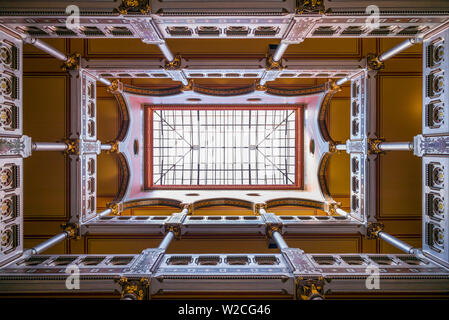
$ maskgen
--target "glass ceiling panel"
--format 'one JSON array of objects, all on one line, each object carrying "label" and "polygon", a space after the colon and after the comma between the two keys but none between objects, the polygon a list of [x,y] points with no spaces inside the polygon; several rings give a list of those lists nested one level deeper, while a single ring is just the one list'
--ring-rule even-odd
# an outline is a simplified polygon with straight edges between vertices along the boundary
[{"label": "glass ceiling panel", "polygon": [[152,132],[152,143],[150,150],[151,171],[150,178],[150,187],[177,187],[186,186],[206,187],[216,186],[238,187],[280,186],[293,187],[298,186],[297,168],[298,134],[297,129],[299,107],[281,108],[272,107],[271,109],[210,109],[183,109],[151,108],[150,125]]}]

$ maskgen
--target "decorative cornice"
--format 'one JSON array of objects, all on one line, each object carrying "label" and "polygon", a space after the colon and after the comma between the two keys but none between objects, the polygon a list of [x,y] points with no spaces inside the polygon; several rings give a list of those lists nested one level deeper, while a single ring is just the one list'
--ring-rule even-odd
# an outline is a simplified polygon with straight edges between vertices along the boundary
[{"label": "decorative cornice", "polygon": [[297,299],[304,300],[320,300],[324,299],[324,287],[325,281],[323,277],[319,276],[318,278],[312,279],[304,279],[304,277],[298,277],[296,280],[296,285]]},{"label": "decorative cornice", "polygon": [[379,60],[379,57],[372,53],[371,53],[367,55],[367,61],[368,69],[371,70],[380,70],[384,68],[384,64],[383,62]]},{"label": "decorative cornice", "polygon": [[328,205],[328,209],[327,211],[328,215],[333,216],[337,215],[337,212],[336,212],[338,208],[341,208],[341,202],[333,202]]},{"label": "decorative cornice", "polygon": [[121,300],[144,300],[147,296],[148,289],[150,284],[150,279],[143,277],[140,279],[129,279],[123,276],[120,279],[116,280],[121,287],[122,288],[121,293]]},{"label": "decorative cornice", "polygon": [[267,86],[265,85],[261,85],[260,82],[260,78],[258,81],[257,79],[254,86],[255,90],[260,91],[267,91]]},{"label": "decorative cornice", "polygon": [[368,139],[368,153],[371,154],[381,154],[385,153],[383,151],[379,149],[379,144],[385,141],[384,140],[383,138],[376,138],[374,139]]},{"label": "decorative cornice", "polygon": [[338,92],[342,91],[341,86],[337,85],[335,81],[331,80],[330,82],[329,80],[329,90],[336,92]]},{"label": "decorative cornice", "polygon": [[80,55],[79,53],[75,53],[73,54],[68,56],[66,61],[65,61],[61,67],[62,70],[65,71],[74,70],[78,70],[80,65]]},{"label": "decorative cornice", "polygon": [[107,207],[111,209],[112,210],[111,214],[115,216],[120,215],[123,210],[123,203],[119,202],[112,202],[107,204]]},{"label": "decorative cornice", "polygon": [[79,155],[79,141],[78,139],[74,140],[66,139],[62,141],[67,145],[67,149],[64,152],[65,154],[70,155]]},{"label": "decorative cornice", "polygon": [[194,90],[194,84],[193,79],[189,79],[187,85],[182,86],[181,90],[184,91],[190,91]]},{"label": "decorative cornice", "polygon": [[149,4],[149,0],[122,0],[121,4],[120,5],[117,9],[121,14],[125,15],[129,13],[132,14],[140,13],[143,14],[149,14],[151,13],[151,9]]},{"label": "decorative cornice", "polygon": [[274,61],[273,59],[273,55],[271,54],[267,54],[266,57],[266,70],[282,70],[283,68],[281,61]]},{"label": "decorative cornice", "polygon": [[107,91],[113,94],[115,94],[119,93],[123,91],[123,85],[118,79],[114,79],[116,80],[113,80],[109,86],[108,85]]}]

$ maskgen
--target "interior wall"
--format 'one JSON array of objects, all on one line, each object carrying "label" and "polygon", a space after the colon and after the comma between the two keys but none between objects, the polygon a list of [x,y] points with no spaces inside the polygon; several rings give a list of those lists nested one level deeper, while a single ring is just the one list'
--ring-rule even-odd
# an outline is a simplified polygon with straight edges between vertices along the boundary
[{"label": "interior wall", "polygon": [[[60,68],[61,62],[25,44],[24,69],[24,134],[32,137],[34,141],[60,141],[68,134],[69,90],[69,78]],[[68,219],[68,165],[61,152],[34,152],[32,157],[25,159],[24,185],[25,247],[31,247],[61,231],[59,226]],[[386,62],[386,68],[379,73],[377,94],[378,124],[378,135],[390,141],[410,141],[421,129],[421,45],[415,46]],[[420,188],[421,184],[420,161],[409,152],[394,152],[380,156],[378,180],[378,205],[377,216],[385,225],[386,231],[413,245],[420,246],[421,228]],[[371,52],[380,53],[397,44],[397,39],[308,39],[302,43],[290,46],[284,56],[306,59],[359,59]],[[103,39],[81,40],[45,39],[48,43],[65,53],[81,52],[84,58],[122,58],[126,59],[161,56],[156,46],[143,44],[140,40],[129,39],[123,40]],[[269,44],[276,40],[237,40],[169,40],[168,44],[173,51],[187,57],[263,57]],[[144,248],[158,246],[161,237],[108,235],[104,236],[88,236],[82,239],[66,241],[50,249],[47,253],[138,253]],[[348,235],[328,235],[298,236],[287,238],[288,245],[298,247],[308,252],[397,252],[397,250],[376,240],[365,240],[360,234]],[[269,252],[265,239],[225,238],[209,239],[185,239],[173,242],[169,250],[175,252]],[[99,85],[97,91],[98,138],[103,142],[112,141],[118,133],[119,117],[116,102],[103,86]],[[328,118],[330,133],[334,140],[343,142],[349,138],[349,128],[350,96],[349,85],[344,85],[341,92],[335,95],[331,103]],[[349,211],[349,155],[342,153],[331,156],[328,175],[330,190],[336,201],[342,202],[342,208]],[[116,193],[119,184],[117,162],[114,155],[103,154],[98,157],[98,211],[103,210]],[[304,87],[323,83],[326,79],[278,79],[272,85]],[[159,86],[177,84],[168,79],[125,79],[124,82],[140,86]],[[251,83],[252,79],[199,79],[196,83],[211,85],[237,85]],[[132,209],[124,213],[129,215],[150,214],[168,214],[171,209]],[[296,213],[292,208],[276,208],[271,211],[284,215]],[[316,210],[305,209],[297,214],[325,214]],[[236,210],[232,214],[247,214]]]}]

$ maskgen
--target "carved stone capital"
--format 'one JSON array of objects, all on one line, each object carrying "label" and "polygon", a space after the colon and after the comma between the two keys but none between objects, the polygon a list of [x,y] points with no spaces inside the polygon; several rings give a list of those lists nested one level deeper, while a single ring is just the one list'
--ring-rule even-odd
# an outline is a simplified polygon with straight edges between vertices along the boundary
[{"label": "carved stone capital", "polygon": [[274,61],[273,59],[273,55],[271,54],[267,54],[266,59],[266,70],[282,70],[283,68],[281,61]]},{"label": "carved stone capital", "polygon": [[368,69],[371,70],[380,70],[384,68],[384,64],[383,62],[379,60],[379,56],[377,56],[374,54],[371,53],[367,55],[367,61]]},{"label": "carved stone capital", "polygon": [[187,215],[192,215],[193,211],[194,211],[194,207],[192,203],[182,203],[181,205],[183,209],[187,209],[188,210]]},{"label": "carved stone capital", "polygon": [[267,225],[267,233],[266,231],[267,238],[270,238],[270,240],[273,236],[273,232],[277,232],[282,233],[282,226],[278,225]]},{"label": "carved stone capital", "polygon": [[75,53],[68,56],[66,61],[65,61],[61,67],[62,70],[65,71],[73,70],[77,70],[79,69],[80,61],[80,55],[79,53]]},{"label": "carved stone capital", "polygon": [[121,300],[143,300],[148,298],[148,290],[151,280],[147,278],[143,277],[139,279],[129,279],[125,277],[121,277],[117,282],[121,287]]},{"label": "carved stone capital", "polygon": [[182,232],[181,227],[181,225],[176,224],[172,224],[170,225],[166,225],[166,232],[173,232],[175,239],[179,240],[181,237]]},{"label": "carved stone capital", "polygon": [[372,222],[368,222],[368,224],[366,228],[366,235],[368,239],[377,239],[378,237],[378,233],[384,229],[384,225],[382,223]]},{"label": "carved stone capital", "polygon": [[260,91],[265,91],[267,90],[267,86],[266,85],[262,85],[260,84],[260,80],[257,80],[255,84],[255,90]]},{"label": "carved stone capital", "polygon": [[165,64],[164,69],[167,70],[180,70],[181,68],[182,58],[180,55],[176,55],[172,61],[167,61]]},{"label": "carved stone capital", "polygon": [[334,203],[329,203],[328,206],[327,211],[328,215],[332,216],[337,215],[337,214],[336,210],[341,207],[341,202],[332,202]]},{"label": "carved stone capital", "polygon": [[78,139],[74,140],[66,139],[63,142],[67,145],[67,149],[63,152],[68,155],[79,155],[79,141]]},{"label": "carved stone capital", "polygon": [[77,224],[68,223],[66,224],[62,224],[61,227],[63,230],[63,231],[67,233],[69,239],[78,239],[80,238],[79,233],[79,225]]},{"label": "carved stone capital", "polygon": [[342,91],[341,86],[337,85],[336,82],[331,80],[330,82],[329,80],[329,87],[330,91],[333,91],[338,92]]},{"label": "carved stone capital", "polygon": [[122,0],[120,5],[117,9],[121,14],[125,15],[129,13],[130,14],[140,13],[143,14],[149,14],[151,13],[151,9],[149,4],[149,0]]},{"label": "carved stone capital", "polygon": [[297,299],[302,300],[324,300],[324,286],[325,282],[324,278],[320,276],[321,277],[309,279],[304,279],[304,277],[298,277],[296,280],[296,289]]},{"label": "carved stone capital", "polygon": [[188,82],[188,84],[186,85],[182,85],[184,86],[180,89],[183,91],[192,91],[193,89],[194,84],[193,79],[189,79]]},{"label": "carved stone capital", "polygon": [[376,138],[374,139],[369,139],[367,140],[368,144],[368,153],[371,154],[380,154],[384,153],[383,151],[379,149],[379,144],[383,142],[385,140],[381,138]]},{"label": "carved stone capital", "polygon": [[123,203],[119,202],[111,202],[113,203],[108,203],[107,206],[109,208],[112,210],[112,215],[120,215],[123,210]]}]

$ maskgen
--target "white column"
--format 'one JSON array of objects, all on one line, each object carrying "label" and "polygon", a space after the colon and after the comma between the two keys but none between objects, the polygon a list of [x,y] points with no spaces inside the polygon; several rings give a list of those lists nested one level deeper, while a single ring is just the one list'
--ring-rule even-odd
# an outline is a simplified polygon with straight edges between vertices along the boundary
[{"label": "white column", "polygon": [[414,38],[410,38],[401,43],[389,50],[380,55],[378,59],[381,62],[383,62],[390,58],[407,49],[412,46],[417,42]]},{"label": "white column", "polygon": [[67,150],[68,146],[66,143],[62,142],[33,142],[32,145],[32,151],[63,151]]},{"label": "white column", "polygon": [[26,37],[28,38],[24,38],[24,42],[31,44],[45,52],[56,58],[60,60],[65,61],[67,60],[67,56],[63,53],[44,42],[40,40],[41,39]]},{"label": "white column", "polygon": [[380,142],[377,147],[379,150],[386,151],[413,151],[414,147],[412,142]]},{"label": "white column", "polygon": [[284,42],[281,42],[278,47],[277,47],[272,59],[277,62],[280,61],[283,55],[288,47],[288,44]]},{"label": "white column", "polygon": [[168,47],[166,43],[164,42],[159,44],[158,45],[158,46],[161,51],[166,59],[166,60],[170,62],[174,60],[174,56],[171,51]]}]

